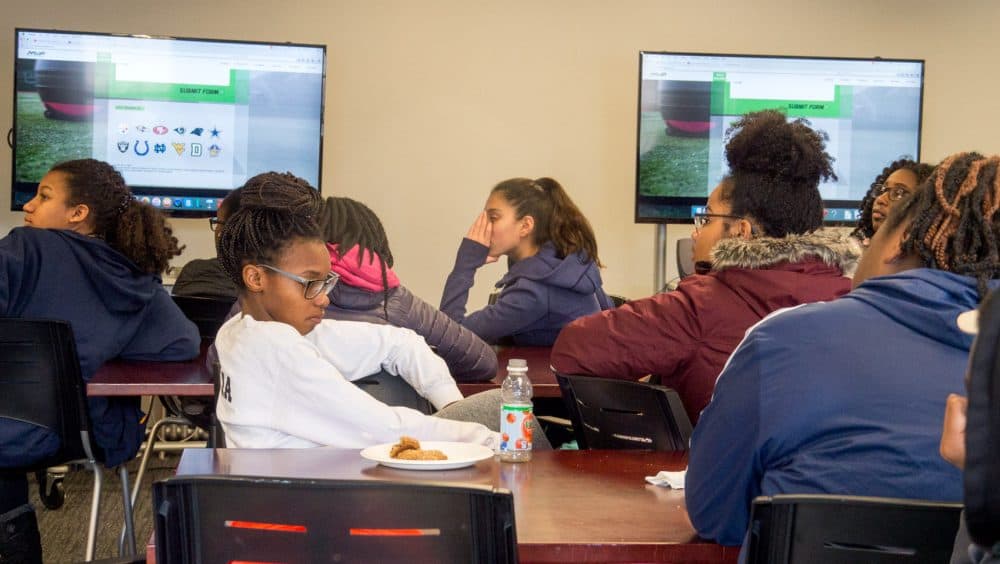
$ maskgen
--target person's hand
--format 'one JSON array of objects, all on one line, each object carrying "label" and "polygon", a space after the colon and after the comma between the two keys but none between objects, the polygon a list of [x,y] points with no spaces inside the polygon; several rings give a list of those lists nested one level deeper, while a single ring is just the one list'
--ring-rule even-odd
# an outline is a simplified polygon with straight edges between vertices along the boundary
[{"label": "person's hand", "polygon": [[[481,244],[487,247],[491,246],[493,226],[487,215],[486,211],[482,211],[478,216],[466,234],[466,238]],[[484,264],[489,264],[498,261],[497,256],[488,255]]]},{"label": "person's hand", "polygon": [[950,393],[947,399],[942,433],[939,448],[941,456],[947,461],[960,469],[964,469],[966,451],[965,446],[965,435],[967,419],[966,415],[968,402],[966,397]]}]

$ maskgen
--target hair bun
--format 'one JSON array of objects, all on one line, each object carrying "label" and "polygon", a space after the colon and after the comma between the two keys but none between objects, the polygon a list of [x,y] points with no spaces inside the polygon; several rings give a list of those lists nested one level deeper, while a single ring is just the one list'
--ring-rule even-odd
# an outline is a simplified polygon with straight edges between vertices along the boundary
[{"label": "hair bun", "polygon": [[801,118],[789,121],[784,114],[776,110],[765,110],[744,115],[727,129],[726,159],[733,174],[750,174],[763,176],[794,185],[817,185],[821,179],[837,178],[832,168],[833,158],[824,150],[828,135],[824,132],[810,128],[808,120]]}]

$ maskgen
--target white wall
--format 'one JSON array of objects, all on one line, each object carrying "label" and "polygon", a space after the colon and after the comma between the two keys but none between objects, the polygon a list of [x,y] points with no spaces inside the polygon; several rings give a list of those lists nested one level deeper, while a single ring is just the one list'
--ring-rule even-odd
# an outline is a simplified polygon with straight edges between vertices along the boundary
[{"label": "white wall", "polygon": [[[996,129],[1000,115],[995,22],[1000,21],[1000,3],[991,0],[940,2],[929,0],[844,0],[833,3],[790,1],[549,0],[493,2],[466,0],[304,0],[289,2],[250,0],[102,0],[7,0],[0,23],[0,59],[8,68],[0,74],[0,130],[10,128],[14,27],[24,27],[316,43],[328,44],[323,192],[363,199],[381,216],[387,228],[402,281],[427,300],[436,303],[460,239],[496,181],[513,176],[553,176],[565,185],[597,231],[607,290],[634,298],[652,292],[654,226],[632,224],[638,50],[922,58],[927,60],[923,145],[924,160],[933,161],[960,149],[1000,152]],[[172,221],[187,250],[177,262],[214,254],[206,220]],[[497,264],[483,269],[470,302],[479,305],[502,270]],[[21,214],[0,211],[0,233],[21,223]],[[0,179],[10,179],[9,148],[0,154]],[[670,240],[687,235],[690,227],[670,227]],[[0,208],[6,210],[10,189],[0,190]]]}]

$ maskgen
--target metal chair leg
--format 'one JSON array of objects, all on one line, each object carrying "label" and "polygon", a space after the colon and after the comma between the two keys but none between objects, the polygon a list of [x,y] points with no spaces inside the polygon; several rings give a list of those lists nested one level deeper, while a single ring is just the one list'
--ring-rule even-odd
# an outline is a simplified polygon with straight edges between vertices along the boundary
[{"label": "metal chair leg", "polygon": [[135,556],[137,552],[136,542],[134,530],[134,516],[132,504],[130,503],[128,470],[124,464],[119,467],[119,476],[121,481],[123,506],[124,510],[124,539],[123,546],[119,546],[119,556]]},{"label": "metal chair leg", "polygon": [[94,484],[90,517],[86,548],[85,561],[89,562],[94,559],[96,541],[97,525],[100,511],[101,493],[103,482],[103,474],[101,466],[92,459],[85,463],[94,474]]}]

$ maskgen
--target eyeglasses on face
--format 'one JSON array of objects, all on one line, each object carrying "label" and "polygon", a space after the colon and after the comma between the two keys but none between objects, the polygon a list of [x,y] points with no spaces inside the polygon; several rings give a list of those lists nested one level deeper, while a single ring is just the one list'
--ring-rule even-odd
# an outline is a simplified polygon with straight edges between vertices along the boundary
[{"label": "eyeglasses on face", "polygon": [[694,221],[695,229],[699,230],[709,225],[713,219],[717,218],[724,219],[743,219],[742,217],[733,215],[725,214],[703,213],[696,213],[694,216]]},{"label": "eyeglasses on face", "polygon": [[219,228],[219,227],[225,223],[217,217],[211,217],[208,219],[211,231],[216,232]]},{"label": "eyeglasses on face", "polygon": [[304,287],[304,298],[310,300],[322,294],[328,293],[339,280],[339,275],[334,272],[330,272],[324,279],[307,279],[297,275],[266,264],[257,264],[255,266],[269,270],[284,277],[299,283]]},{"label": "eyeglasses on face", "polygon": [[877,197],[887,193],[890,201],[898,201],[910,194],[910,190],[906,187],[901,185],[895,185],[877,184],[874,186],[876,197]]}]

